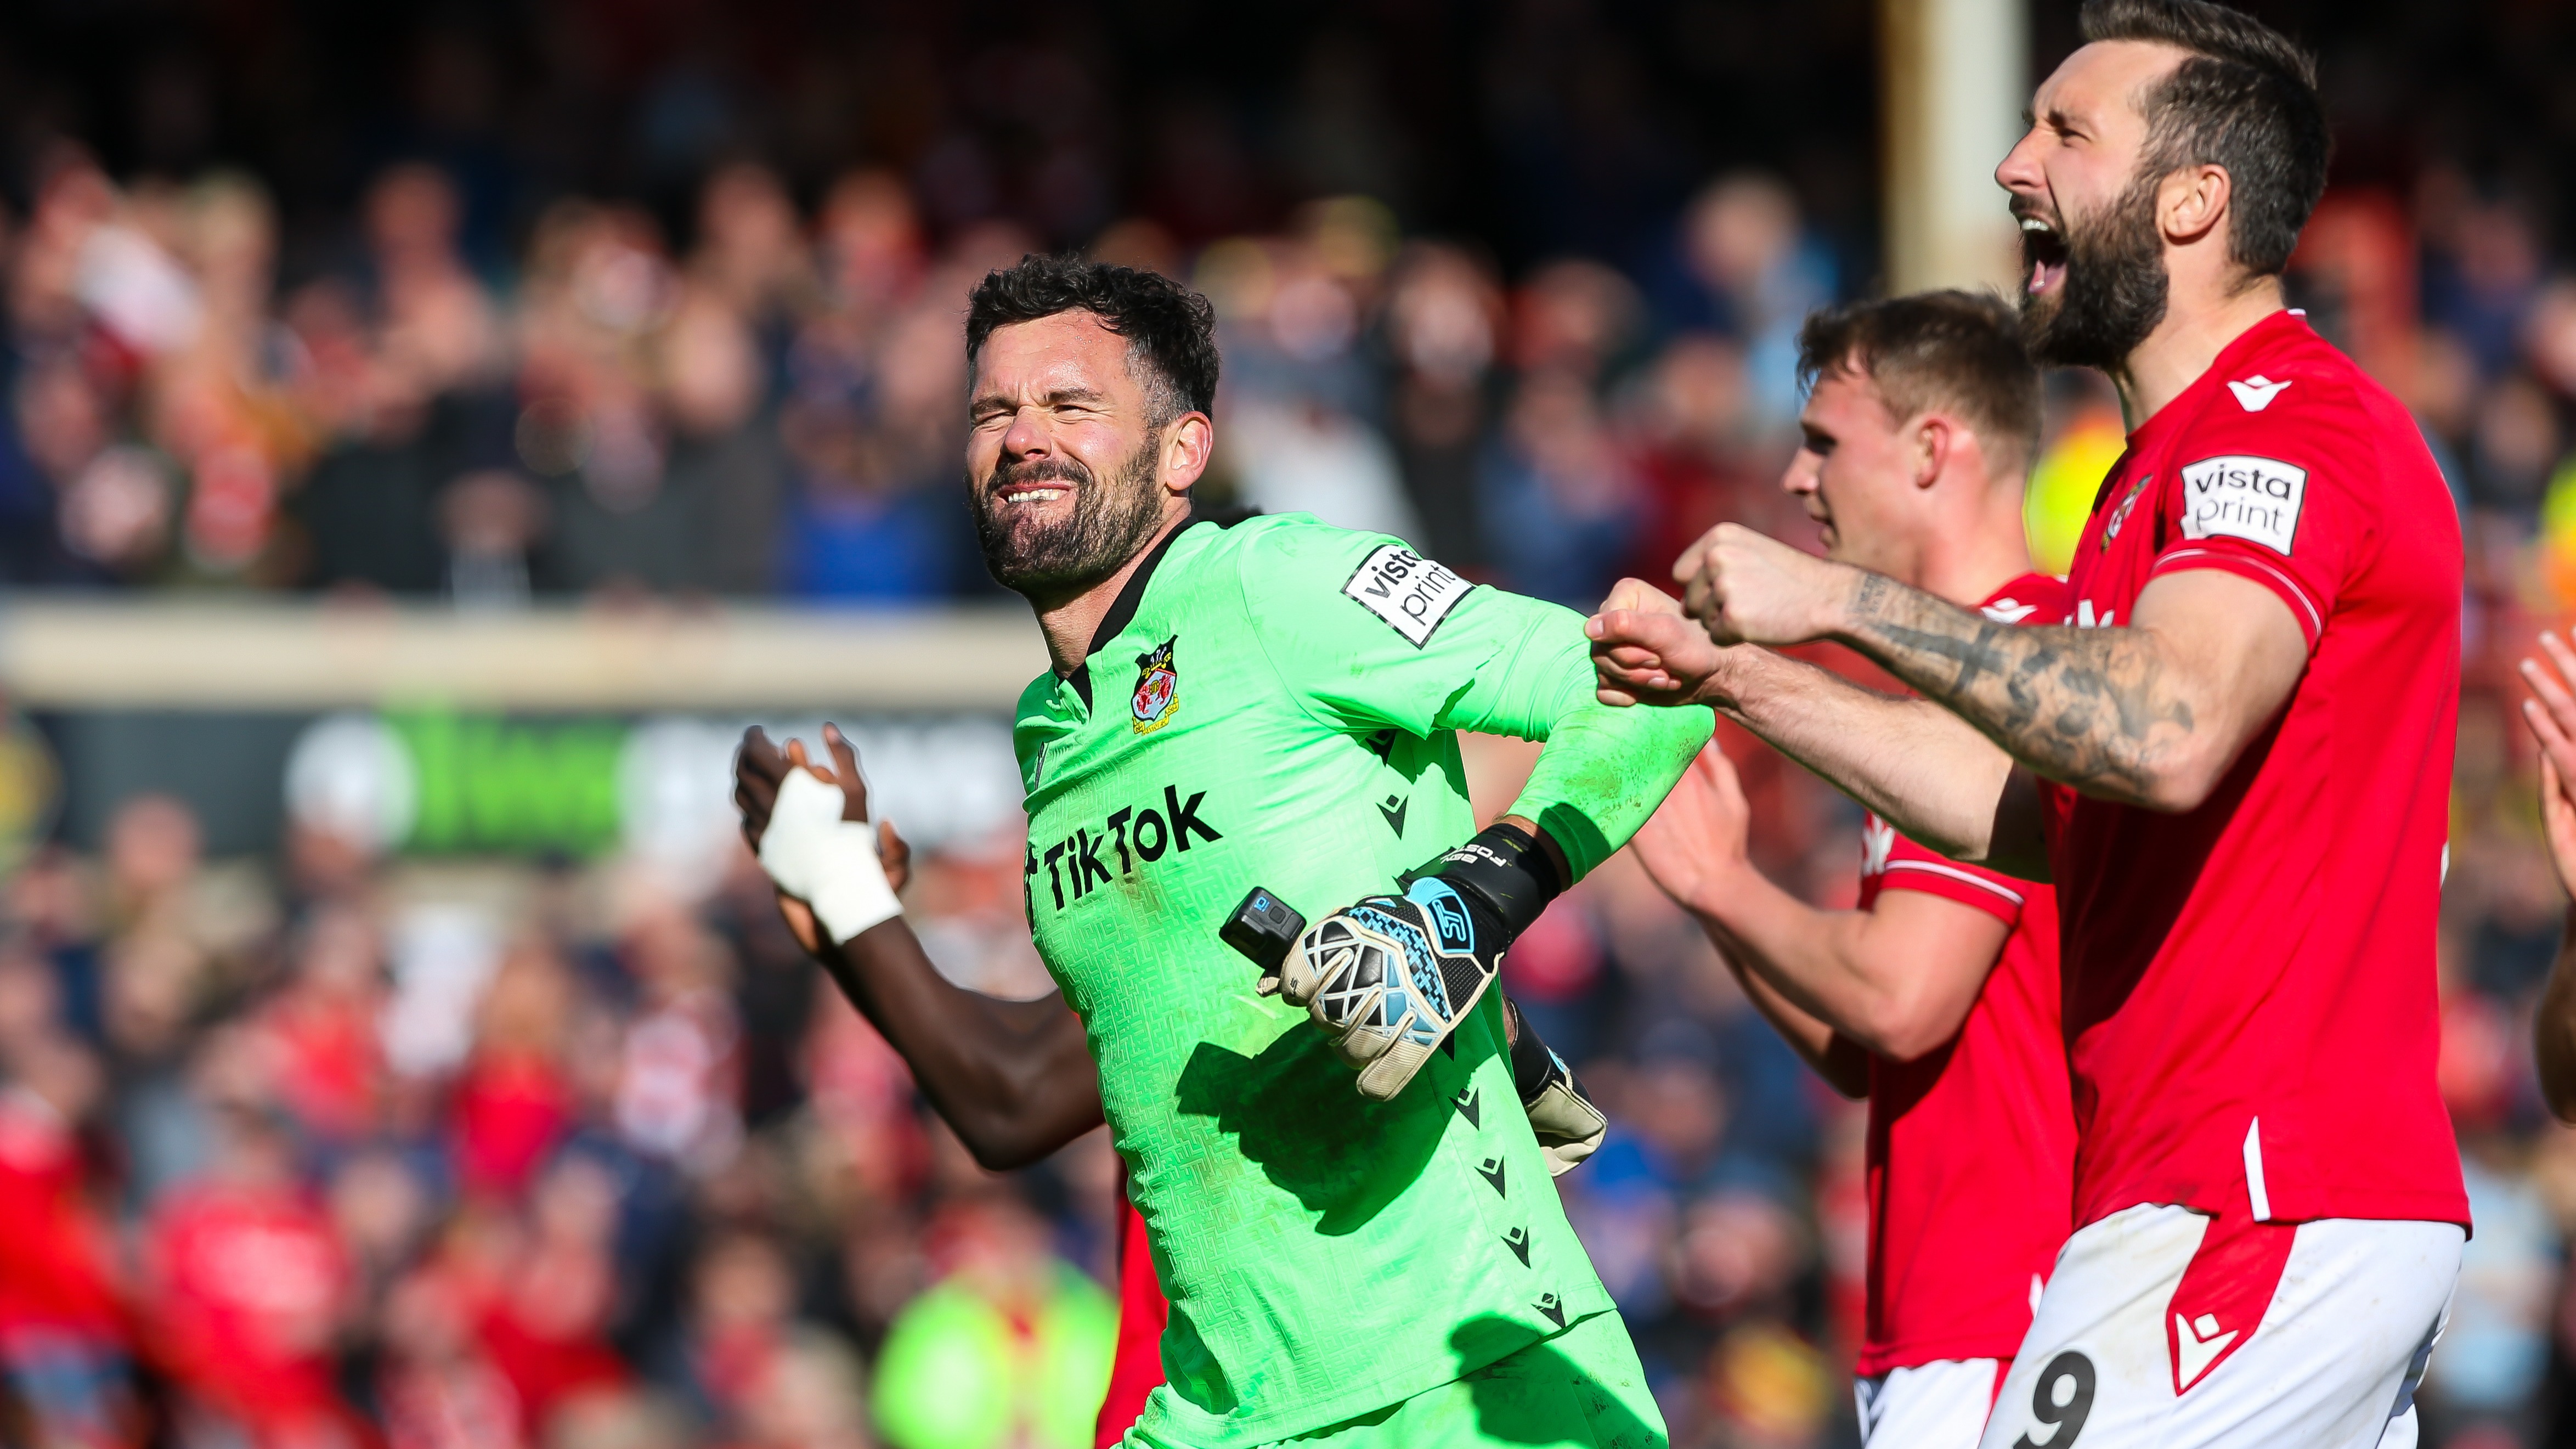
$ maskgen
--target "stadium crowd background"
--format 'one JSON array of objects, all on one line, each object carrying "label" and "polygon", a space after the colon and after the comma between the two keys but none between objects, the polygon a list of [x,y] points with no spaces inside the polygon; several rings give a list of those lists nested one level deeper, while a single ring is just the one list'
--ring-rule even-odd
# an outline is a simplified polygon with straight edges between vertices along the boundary
[{"label": "stadium crowd background", "polygon": [[[1323,7],[1294,19],[1156,5],[998,9],[977,23],[776,4],[602,4],[529,7],[29,6],[0,22],[0,575],[12,589],[450,599],[456,607],[700,608],[727,596],[912,608],[989,595],[957,490],[960,301],[971,278],[1028,250],[1070,245],[1189,278],[1219,305],[1227,366],[1215,487],[1251,504],[1401,533],[1472,576],[1582,607],[1723,517],[1808,538],[1772,485],[1796,435],[1792,337],[1806,308],[1873,284],[1871,11],[1862,3]],[[418,863],[299,827],[273,856],[207,859],[185,806],[146,796],[119,803],[99,850],[32,843],[0,888],[0,1349],[23,1412],[118,1445],[140,1400],[180,1404],[179,1444],[807,1448],[1084,1443],[1109,1320],[1113,1159],[1096,1135],[1037,1171],[987,1176],[917,1103],[899,1064],[794,951],[747,860],[680,894],[613,858],[491,868],[479,918],[412,908]],[[2507,663],[2576,597],[2576,239],[2557,178],[2576,173],[2576,15],[2544,4],[2257,5],[2323,49],[2342,160],[2297,279],[2314,314],[2418,409],[2467,516],[2472,600],[2443,952],[2445,1093],[2458,1124],[2479,1226],[2427,1397],[2436,1444],[2572,1443],[2576,1134],[2546,1122],[2527,1065],[2528,1011],[2560,930]],[[1844,1361],[1862,1260],[1858,1109],[1827,1095],[1750,1011],[1698,934],[1623,858],[1566,897],[1510,956],[1506,981],[1615,1116],[1611,1146],[1560,1187],[1648,1362],[1680,1443],[1788,1448],[1849,1435]],[[909,907],[944,968],[1003,995],[1047,989],[1018,917],[1019,840],[1007,831],[924,854]],[[1858,817],[1840,798],[1739,740],[1765,868],[1820,902],[1852,897]],[[2060,568],[2120,431],[2106,392],[2057,378],[2031,521],[2042,563]],[[1528,752],[1480,742],[1477,780],[1495,799]],[[2042,63],[2071,43],[2071,5],[2033,16]]]}]

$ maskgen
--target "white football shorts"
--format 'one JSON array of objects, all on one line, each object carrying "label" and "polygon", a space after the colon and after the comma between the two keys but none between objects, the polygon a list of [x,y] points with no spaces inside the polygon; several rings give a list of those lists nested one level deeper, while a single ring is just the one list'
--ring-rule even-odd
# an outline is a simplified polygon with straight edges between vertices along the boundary
[{"label": "white football shorts", "polygon": [[1990,1414],[2005,1365],[2001,1359],[1940,1360],[1854,1381],[1862,1440],[1867,1449],[1976,1449]]},{"label": "white football shorts", "polygon": [[2412,1399],[2448,1310],[2466,1235],[2458,1225],[2431,1222],[2330,1219],[2294,1225],[2261,1223],[2236,1213],[2219,1219],[2178,1206],[2140,1205],[2080,1229],[2065,1245],[1983,1435],[1982,1449],[2271,1449],[2414,1449],[2417,1431]]}]

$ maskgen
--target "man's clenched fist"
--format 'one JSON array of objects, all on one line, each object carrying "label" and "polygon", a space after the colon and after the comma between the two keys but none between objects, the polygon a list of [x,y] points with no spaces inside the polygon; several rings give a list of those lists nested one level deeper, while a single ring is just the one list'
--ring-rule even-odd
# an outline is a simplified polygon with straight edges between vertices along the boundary
[{"label": "man's clenched fist", "polygon": [[1738,666],[1762,652],[1756,645],[1719,645],[1704,625],[1684,613],[1681,602],[1636,579],[1623,579],[1585,626],[1597,675],[1597,699],[1612,706],[1706,704],[1723,710],[1734,705]]},{"label": "man's clenched fist", "polygon": [[1792,645],[1824,637],[1838,628],[1863,571],[1816,557],[1737,524],[1723,522],[1691,545],[1674,565],[1674,580],[1684,586],[1684,605],[1718,644]]}]

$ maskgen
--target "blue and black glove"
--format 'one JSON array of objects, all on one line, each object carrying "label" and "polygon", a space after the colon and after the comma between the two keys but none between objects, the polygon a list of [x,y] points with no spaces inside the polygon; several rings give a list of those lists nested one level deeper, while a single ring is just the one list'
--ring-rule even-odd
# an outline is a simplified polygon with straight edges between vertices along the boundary
[{"label": "blue and black glove", "polygon": [[1372,1099],[1392,1099],[1476,1006],[1498,972],[1505,950],[1563,888],[1557,868],[1529,830],[1498,823],[1440,858],[1428,873],[1408,880],[1402,895],[1374,895],[1322,918],[1309,928],[1260,986],[1309,1011],[1342,1060],[1359,1069],[1358,1090]]}]

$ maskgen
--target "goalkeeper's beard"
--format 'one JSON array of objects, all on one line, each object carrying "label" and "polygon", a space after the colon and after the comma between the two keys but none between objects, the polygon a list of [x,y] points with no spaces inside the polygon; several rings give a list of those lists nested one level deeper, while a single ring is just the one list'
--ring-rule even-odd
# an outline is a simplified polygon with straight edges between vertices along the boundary
[{"label": "goalkeeper's beard", "polygon": [[[1001,463],[975,490],[974,514],[980,548],[989,573],[998,583],[1035,601],[1074,597],[1115,574],[1153,538],[1163,519],[1155,473],[1160,454],[1155,433],[1149,433],[1105,487],[1089,467],[1077,459],[1060,455],[1016,466]],[[1014,508],[1001,502],[1001,490],[1007,485],[1057,479],[1073,485],[1073,511],[1057,518],[1013,517]]]}]

